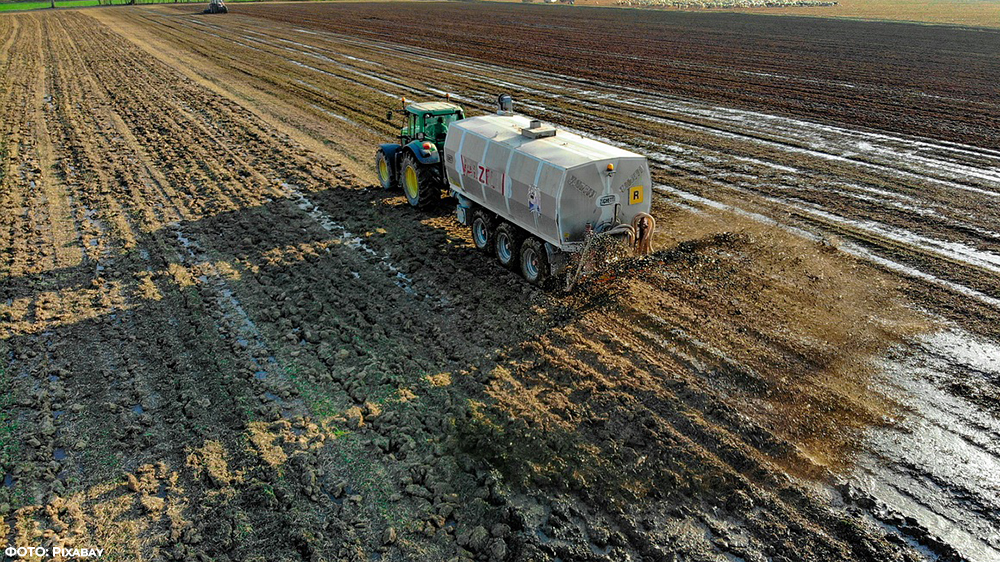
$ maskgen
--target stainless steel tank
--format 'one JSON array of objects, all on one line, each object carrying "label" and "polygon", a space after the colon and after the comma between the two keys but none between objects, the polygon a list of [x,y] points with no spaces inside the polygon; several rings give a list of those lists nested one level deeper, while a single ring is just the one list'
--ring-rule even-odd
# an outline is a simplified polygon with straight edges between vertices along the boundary
[{"label": "stainless steel tank", "polygon": [[646,157],[534,121],[522,115],[500,114],[469,118],[451,124],[444,147],[446,171],[450,188],[459,194],[481,205],[563,251],[579,250],[589,226],[598,232],[617,223],[630,224],[636,213],[649,213],[652,196],[652,185]]}]

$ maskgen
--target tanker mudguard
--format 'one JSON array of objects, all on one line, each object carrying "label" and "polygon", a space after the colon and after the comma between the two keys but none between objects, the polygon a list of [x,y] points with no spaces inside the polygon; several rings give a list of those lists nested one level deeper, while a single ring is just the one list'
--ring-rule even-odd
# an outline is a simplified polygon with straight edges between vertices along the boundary
[{"label": "tanker mudguard", "polygon": [[[426,141],[419,140],[415,140],[406,145],[407,149],[414,154],[419,163],[426,165],[431,164],[437,164],[441,161],[439,151],[434,147],[434,143],[430,143],[433,148],[429,151],[424,151],[423,146]],[[424,153],[430,153],[425,156]]]}]

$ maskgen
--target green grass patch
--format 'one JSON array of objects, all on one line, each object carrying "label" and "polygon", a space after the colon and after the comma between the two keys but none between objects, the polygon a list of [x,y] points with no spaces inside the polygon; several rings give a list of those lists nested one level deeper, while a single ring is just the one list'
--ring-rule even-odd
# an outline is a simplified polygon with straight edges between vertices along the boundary
[{"label": "green grass patch", "polygon": [[[15,402],[13,382],[6,365],[0,365],[0,500],[10,501],[16,507],[24,504],[27,499],[26,489],[22,486],[16,486],[12,489],[6,488],[4,484],[4,480],[7,474],[13,471],[14,466],[21,448],[21,443],[18,437],[18,425],[12,411]],[[0,345],[0,357],[7,357],[7,349]]]},{"label": "green grass patch", "polygon": [[6,366],[0,366],[0,472],[8,468],[13,462],[14,457],[20,446],[17,436],[17,424],[11,413],[14,402],[13,382],[9,376]]},{"label": "green grass patch", "polygon": [[337,467],[346,473],[355,491],[364,498],[364,509],[377,516],[390,525],[403,525],[409,518],[402,507],[396,504],[390,499],[396,488],[391,484],[392,479],[386,469],[366,448],[365,444],[353,434],[338,440],[337,447],[333,452]]},{"label": "green grass patch", "polygon": [[[51,2],[45,1],[38,1],[34,2],[18,2],[0,3],[0,12],[22,10],[34,10],[47,8],[51,8]],[[100,4],[99,0],[70,0],[68,1],[56,1],[55,6],[60,8],[96,6]]]},{"label": "green grass patch", "polygon": [[[52,3],[48,1],[42,1],[0,0],[0,12],[44,9],[52,7]],[[54,2],[56,8],[74,8],[104,5],[129,5],[129,0],[62,0]],[[135,4],[191,3],[208,5],[208,0],[182,0],[182,2],[149,0],[136,0]],[[225,0],[229,3],[258,2],[263,0]]]}]

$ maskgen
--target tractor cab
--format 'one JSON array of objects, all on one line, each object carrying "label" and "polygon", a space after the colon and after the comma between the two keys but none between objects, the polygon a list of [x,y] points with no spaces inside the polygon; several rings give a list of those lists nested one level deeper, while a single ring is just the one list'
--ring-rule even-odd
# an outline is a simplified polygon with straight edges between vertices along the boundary
[{"label": "tractor cab", "polygon": [[414,141],[423,141],[435,143],[437,150],[442,150],[449,124],[465,117],[461,107],[447,102],[432,101],[406,105],[405,112],[407,119],[405,126],[400,129],[400,144],[405,146]]}]

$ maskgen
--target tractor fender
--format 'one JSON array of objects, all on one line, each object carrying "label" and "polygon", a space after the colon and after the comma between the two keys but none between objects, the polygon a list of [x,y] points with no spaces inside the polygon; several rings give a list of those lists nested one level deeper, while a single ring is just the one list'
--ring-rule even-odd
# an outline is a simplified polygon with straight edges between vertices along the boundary
[{"label": "tractor fender", "polygon": [[[378,147],[385,155],[387,162],[389,162],[391,167],[395,168],[397,164],[396,157],[397,159],[397,153],[401,147],[401,145],[397,143],[388,143],[386,144],[382,144]],[[389,171],[394,174],[397,173],[395,169]]]},{"label": "tractor fender", "polygon": [[[405,149],[412,153],[417,160],[422,164],[427,165],[440,163],[440,154],[436,147],[428,151],[423,149],[423,145],[425,141],[415,140],[405,146]],[[432,142],[431,144],[432,148],[434,146]]]}]

